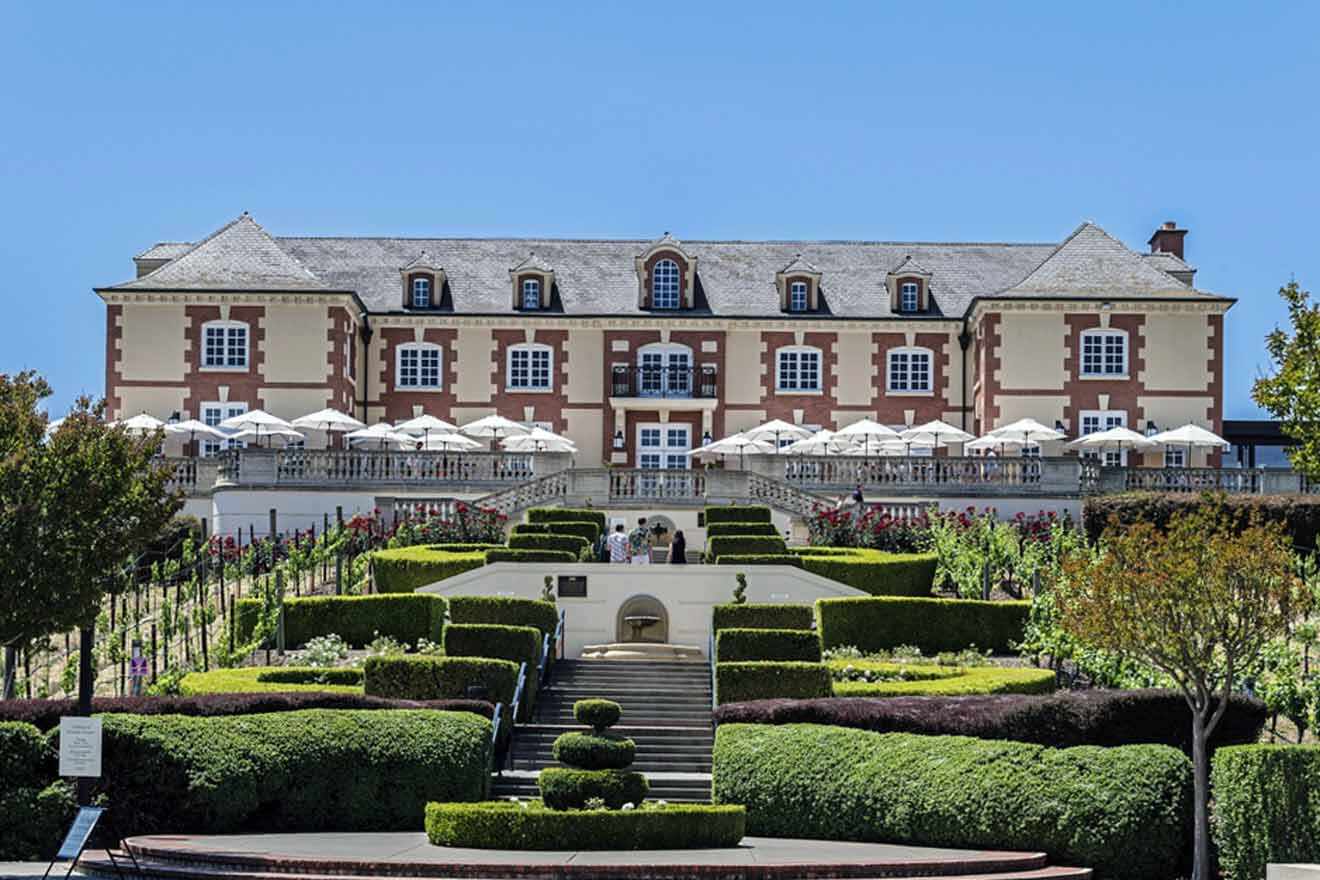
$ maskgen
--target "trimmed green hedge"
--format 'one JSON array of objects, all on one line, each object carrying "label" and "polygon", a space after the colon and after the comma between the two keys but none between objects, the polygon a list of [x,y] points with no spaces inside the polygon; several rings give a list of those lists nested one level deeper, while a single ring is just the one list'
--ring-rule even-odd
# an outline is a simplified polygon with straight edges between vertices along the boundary
[{"label": "trimmed green hedge", "polygon": [[788,553],[783,537],[770,536],[742,535],[744,536],[724,536],[708,537],[705,546],[705,555],[708,560],[716,560],[725,555],[780,555]]},{"label": "trimmed green hedge", "polygon": [[620,704],[611,700],[600,698],[588,698],[575,701],[573,708],[574,718],[581,723],[590,726],[597,733],[601,733],[617,723],[622,713],[622,708]]},{"label": "trimmed green hedge", "polygon": [[706,538],[732,536],[779,536],[779,532],[771,521],[764,522],[717,522],[708,524],[706,528]]},{"label": "trimmed green hedge", "polygon": [[1157,745],[1055,749],[1024,743],[866,731],[808,724],[775,726],[727,724],[718,727],[713,762],[714,802],[745,804],[750,835],[879,842],[922,846],[1047,852],[1052,862],[1093,867],[1098,878],[1142,880],[1178,877],[1190,822],[1192,779],[1190,760],[1173,748]]},{"label": "trimmed green hedge", "polygon": [[541,562],[569,563],[582,561],[579,556],[571,551],[503,548],[497,548],[485,552],[485,563],[506,562],[524,563]]},{"label": "trimmed green hedge", "polygon": [[549,534],[575,536],[580,537],[594,545],[602,533],[600,528],[595,521],[566,521],[554,521],[546,524]]},{"label": "trimmed green hedge", "polygon": [[716,659],[721,662],[756,661],[796,661],[817,663],[821,661],[821,645],[816,633],[810,630],[758,628],[726,628],[718,632],[716,640]]},{"label": "trimmed green hedge", "polygon": [[741,565],[749,566],[762,565],[784,565],[800,568],[804,567],[801,557],[788,553],[781,554],[725,554],[715,559],[715,564],[736,566]]},{"label": "trimmed green hedge", "polygon": [[629,803],[639,807],[649,791],[649,784],[645,775],[639,772],[614,769],[589,770],[563,767],[546,767],[540,771],[537,781],[546,807],[559,810],[582,809],[588,800],[596,798],[602,799],[608,808],[616,810]]},{"label": "trimmed green hedge", "polygon": [[526,520],[531,523],[543,523],[576,522],[588,521],[596,523],[600,532],[604,533],[607,528],[606,512],[594,509],[574,508],[532,508],[527,511]]},{"label": "trimmed green hedge", "polygon": [[787,629],[811,630],[814,623],[814,611],[811,605],[763,603],[731,604],[714,605],[712,620],[712,628],[715,633],[728,628]]},{"label": "trimmed green hedge", "polygon": [[193,833],[415,830],[428,800],[473,801],[487,797],[491,759],[492,722],[473,713],[420,710],[315,710],[260,715],[216,717],[102,715],[105,776],[97,784],[120,828],[133,833],[189,832]]},{"label": "trimmed green hedge", "polygon": [[1053,693],[1057,684],[1053,670],[1030,667],[945,667],[930,665],[908,665],[851,660],[835,660],[826,664],[833,670],[841,670],[850,666],[904,677],[900,680],[868,682],[862,681],[833,681],[833,692],[835,697],[961,696],[992,694],[1020,694],[1037,695]]},{"label": "trimmed green hedge", "polygon": [[513,626],[494,624],[451,624],[444,629],[444,650],[446,655],[452,657],[479,657],[508,660],[517,663],[527,663],[529,675],[540,667],[542,635],[538,628],[527,626]]},{"label": "trimmed green hedge", "polygon": [[[796,548],[792,551],[801,557],[803,569],[878,596],[929,597],[932,591],[938,556],[933,553],[897,554],[864,548]],[[820,553],[819,549],[846,550],[844,553]]]},{"label": "trimmed green hedge", "polygon": [[635,758],[636,745],[632,739],[616,735],[581,732],[567,732],[557,737],[553,744],[553,758],[559,763],[588,770],[611,769],[622,769],[631,765]]},{"label": "trimmed green hedge", "polygon": [[824,649],[853,645],[867,653],[908,645],[915,646],[928,654],[961,650],[972,646],[997,652],[1007,652],[1021,639],[1030,608],[1030,601],[993,601],[922,598],[870,597],[816,600],[817,623]]},{"label": "trimmed green hedge", "polygon": [[0,861],[46,860],[53,856],[63,834],[76,809],[72,786],[57,778],[56,753],[50,741],[33,725],[20,722],[0,722]]},{"label": "trimmed green hedge", "polygon": [[317,692],[355,694],[363,693],[363,672],[359,669],[319,669],[292,667],[239,667],[187,673],[179,682],[179,693],[183,696],[198,696],[207,694],[240,693]]},{"label": "trimmed green hedge", "polygon": [[1214,798],[1212,832],[1218,850],[1220,867],[1227,880],[1264,880],[1267,863],[1314,863],[1320,859],[1320,746],[1250,745],[1220,748],[1213,754],[1211,775]]},{"label": "trimmed green hedge", "polygon": [[[371,556],[375,587],[381,593],[411,593],[417,589],[472,569],[485,565],[485,545],[427,545],[375,551]],[[439,549],[442,547],[460,547],[464,549]]]},{"label": "trimmed green hedge", "polygon": [[536,627],[543,634],[553,635],[558,623],[559,611],[554,602],[514,597],[496,596],[451,596],[449,600],[450,623],[455,624],[491,624]]},{"label": "trimmed green hedge", "polygon": [[718,505],[704,507],[704,521],[707,527],[714,523],[743,523],[760,522],[769,523],[773,522],[771,511],[768,506],[754,505],[739,506],[735,505]]},{"label": "trimmed green hedge", "polygon": [[561,551],[571,553],[575,559],[580,560],[590,552],[591,545],[589,541],[576,535],[558,534],[515,534],[510,536],[508,544],[510,549],[519,550]]},{"label": "trimmed green hedge", "polygon": [[806,699],[832,696],[831,677],[828,667],[821,663],[799,662],[716,662],[716,695],[718,704],[777,698]]},{"label": "trimmed green hedge", "polygon": [[539,803],[495,801],[476,804],[431,803],[426,806],[425,825],[429,841],[432,845],[492,849],[533,850],[634,850],[722,848],[735,847],[745,834],[746,812],[742,807],[677,804],[626,811],[605,810],[563,811],[548,809]]},{"label": "trimmed green hedge", "polygon": [[425,700],[467,698],[468,685],[481,685],[487,690],[486,699],[493,703],[501,702],[510,707],[515,692],[519,667],[511,661],[497,659],[441,657],[409,655],[371,656],[364,662],[364,690],[367,695],[396,699]]},{"label": "trimmed green hedge", "polygon": [[[1111,517],[1116,517],[1121,525],[1130,525],[1137,522],[1151,522],[1162,530],[1176,513],[1188,511],[1206,503],[1209,493],[1154,492],[1129,492],[1113,494],[1100,494],[1088,496],[1083,505],[1082,520],[1088,539],[1094,544],[1108,525]],[[1320,499],[1314,495],[1294,494],[1259,495],[1219,493],[1214,500],[1224,506],[1227,514],[1233,521],[1244,527],[1253,515],[1258,515],[1266,523],[1282,523],[1294,544],[1306,548],[1315,548],[1320,534]]]},{"label": "trimmed green hedge", "polygon": [[[412,645],[422,638],[438,643],[441,639],[447,606],[444,597],[424,593],[359,596],[321,596],[284,599],[286,646],[300,647],[313,638],[334,633],[354,647],[364,647],[378,635],[389,636]],[[240,599],[236,606],[238,642],[245,643],[250,639],[263,609],[262,599]]]},{"label": "trimmed green hedge", "polygon": [[511,534],[549,534],[551,530],[549,523],[521,523],[513,525]]}]

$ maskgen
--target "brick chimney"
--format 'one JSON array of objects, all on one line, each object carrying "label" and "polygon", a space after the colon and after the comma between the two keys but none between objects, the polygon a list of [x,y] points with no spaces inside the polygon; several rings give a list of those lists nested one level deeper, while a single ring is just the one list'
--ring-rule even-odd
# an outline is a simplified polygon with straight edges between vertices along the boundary
[{"label": "brick chimney", "polygon": [[1180,259],[1184,259],[1184,239],[1188,230],[1178,228],[1175,221],[1165,221],[1152,235],[1148,242],[1152,253],[1169,253]]}]

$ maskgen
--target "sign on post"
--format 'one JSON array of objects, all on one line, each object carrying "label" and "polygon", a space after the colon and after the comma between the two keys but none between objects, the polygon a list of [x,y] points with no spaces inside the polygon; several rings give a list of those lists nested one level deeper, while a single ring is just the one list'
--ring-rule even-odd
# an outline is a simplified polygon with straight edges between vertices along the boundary
[{"label": "sign on post", "polygon": [[67,716],[60,719],[59,775],[67,777],[100,777],[102,772],[102,724],[99,718],[76,716]]}]

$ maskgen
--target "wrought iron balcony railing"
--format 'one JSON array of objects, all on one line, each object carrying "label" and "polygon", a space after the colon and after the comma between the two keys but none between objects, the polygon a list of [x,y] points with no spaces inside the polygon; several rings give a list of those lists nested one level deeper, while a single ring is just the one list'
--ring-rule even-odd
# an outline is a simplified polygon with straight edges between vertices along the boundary
[{"label": "wrought iron balcony railing", "polygon": [[695,367],[615,366],[612,371],[612,387],[611,396],[622,398],[650,397],[661,398],[691,398],[712,399],[718,397],[717,371],[713,364]]}]

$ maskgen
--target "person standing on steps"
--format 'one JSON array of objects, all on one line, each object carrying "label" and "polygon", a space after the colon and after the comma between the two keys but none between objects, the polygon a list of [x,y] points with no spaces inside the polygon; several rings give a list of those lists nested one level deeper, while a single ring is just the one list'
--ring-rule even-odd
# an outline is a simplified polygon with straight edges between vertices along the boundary
[{"label": "person standing on steps", "polygon": [[629,551],[631,564],[650,564],[651,535],[646,526],[647,520],[644,516],[638,519],[638,525],[628,536]]},{"label": "person standing on steps", "polygon": [[677,530],[671,542],[669,550],[669,563],[678,565],[686,563],[686,541],[683,531]]},{"label": "person standing on steps", "polygon": [[623,523],[617,523],[614,532],[610,534],[607,542],[609,563],[626,563],[629,559],[629,540],[625,532]]}]

